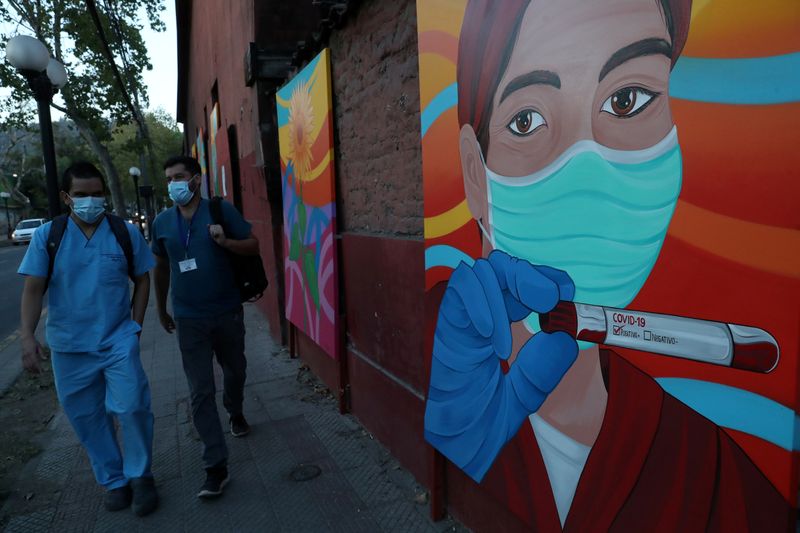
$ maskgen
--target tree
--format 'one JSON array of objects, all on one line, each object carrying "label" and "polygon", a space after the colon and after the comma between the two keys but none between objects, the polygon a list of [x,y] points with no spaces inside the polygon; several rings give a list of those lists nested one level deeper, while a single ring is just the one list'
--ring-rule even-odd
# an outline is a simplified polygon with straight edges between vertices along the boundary
[{"label": "tree", "polygon": [[[119,215],[127,216],[121,180],[106,145],[112,138],[111,124],[125,124],[141,119],[141,106],[149,103],[141,72],[152,69],[141,33],[143,27],[138,13],[144,12],[147,25],[158,32],[164,28],[159,16],[164,7],[161,0],[102,0],[104,11],[98,10],[99,19],[105,34],[115,36],[105,43],[93,21],[87,14],[85,1],[77,0],[6,0],[0,7],[0,21],[21,26],[48,45],[52,55],[67,66],[70,77],[61,94],[62,103],[54,102],[53,106],[71,119],[99,162],[108,180],[113,205]],[[32,121],[33,115],[29,92],[24,86],[24,81],[7,63],[0,64],[0,84],[12,88],[11,94],[0,100],[0,113],[4,118],[0,127],[22,126]],[[129,95],[135,95],[140,117],[134,117],[128,104]],[[144,144],[150,143],[146,126],[139,126]],[[121,72],[122,87],[118,82],[115,71]],[[124,66],[120,70],[116,64],[117,57]],[[0,33],[5,42],[11,35]]]},{"label": "tree", "polygon": [[[0,132],[0,188],[12,194],[11,203],[22,208],[25,216],[47,216],[46,180],[40,139],[33,124]],[[54,141],[59,147],[57,166],[63,169],[76,160],[88,160],[97,164],[96,157],[83,141],[75,125],[69,120],[61,120],[53,123]]]},{"label": "tree", "polygon": [[[182,152],[182,135],[173,118],[161,108],[153,112],[145,113],[144,118],[153,146],[153,157],[157,166],[171,156]],[[144,148],[139,138],[137,126],[131,123],[118,126],[114,131],[112,139],[108,146],[113,162],[120,172],[126,174],[131,166],[140,167],[140,156]],[[153,179],[154,195],[157,204],[167,197],[166,181],[162,179]],[[128,178],[123,180],[123,191],[131,206],[135,203],[135,192],[132,180]]]}]

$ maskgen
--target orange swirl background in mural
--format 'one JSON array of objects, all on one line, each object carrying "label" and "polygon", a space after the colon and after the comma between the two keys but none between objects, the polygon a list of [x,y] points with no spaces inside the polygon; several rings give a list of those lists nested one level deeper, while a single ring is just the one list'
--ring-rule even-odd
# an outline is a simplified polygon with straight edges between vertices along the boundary
[{"label": "orange swirl background in mural", "polygon": [[[759,375],[636,352],[620,352],[653,377],[689,378],[750,391],[795,411],[794,452],[754,436],[731,430],[727,430],[789,501],[796,505],[798,473],[797,415],[800,405],[798,386],[800,313],[800,102],[755,105],[700,102],[671,98],[671,105],[684,159],[682,192],[662,250],[648,281],[630,308],[743,324],[765,325],[781,345],[781,362],[769,375]],[[694,0],[690,33],[682,57],[723,59],[777,56],[800,52],[800,3],[795,0]],[[458,154],[458,123],[455,108],[449,108],[422,130],[423,168],[426,251],[445,244],[475,258],[481,253],[478,229],[466,206]],[[466,2],[461,0],[418,1],[421,107],[423,115],[442,92],[455,83],[459,33]],[[426,265],[426,290],[449,278],[452,269],[438,265]]]}]

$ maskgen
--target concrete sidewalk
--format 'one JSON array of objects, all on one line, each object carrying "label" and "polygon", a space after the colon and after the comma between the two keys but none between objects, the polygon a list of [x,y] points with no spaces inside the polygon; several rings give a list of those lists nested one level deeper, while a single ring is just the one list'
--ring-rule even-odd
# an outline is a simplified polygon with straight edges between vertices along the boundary
[{"label": "concrete sidewalk", "polygon": [[[148,311],[142,341],[142,361],[150,380],[155,418],[154,473],[161,499],[159,510],[146,518],[138,518],[129,510],[109,514],[102,506],[103,490],[96,485],[86,457],[65,417],[59,412],[51,424],[51,436],[44,452],[26,466],[18,485],[34,479],[54,492],[26,503],[27,514],[14,514],[15,498],[9,498],[1,512],[14,515],[4,530],[8,532],[70,531],[259,532],[283,531],[312,532],[320,531],[367,532],[465,531],[455,521],[431,522],[424,488],[376,441],[350,416],[339,416],[335,401],[298,361],[289,359],[287,352],[271,340],[266,324],[254,305],[245,305],[249,369],[245,398],[245,413],[254,430],[245,438],[235,439],[228,435],[231,481],[221,499],[203,502],[195,496],[205,477],[201,460],[201,445],[191,423],[187,384],[182,370],[176,338],[162,331],[152,304]],[[227,422],[219,392],[218,403],[223,421]],[[217,368],[218,391],[222,378]]]}]

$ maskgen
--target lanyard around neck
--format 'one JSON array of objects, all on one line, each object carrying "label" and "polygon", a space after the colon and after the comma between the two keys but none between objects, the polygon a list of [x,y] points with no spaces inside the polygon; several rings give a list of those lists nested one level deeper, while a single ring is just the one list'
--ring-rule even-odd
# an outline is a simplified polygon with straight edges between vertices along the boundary
[{"label": "lanyard around neck", "polygon": [[200,206],[198,205],[189,222],[188,229],[185,225],[185,220],[181,213],[179,208],[176,208],[177,220],[178,233],[185,250],[188,252],[189,245],[191,234],[191,228]]}]

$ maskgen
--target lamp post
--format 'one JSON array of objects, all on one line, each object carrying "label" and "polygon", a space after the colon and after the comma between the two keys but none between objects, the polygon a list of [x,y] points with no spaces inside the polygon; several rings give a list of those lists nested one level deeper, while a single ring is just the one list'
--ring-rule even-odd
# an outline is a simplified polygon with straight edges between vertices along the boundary
[{"label": "lamp post", "polygon": [[0,196],[4,202],[4,206],[6,214],[7,222],[7,236],[10,237],[12,231],[11,226],[10,217],[8,207],[8,199],[12,196],[8,192],[2,191],[4,192],[0,192]]},{"label": "lamp post", "polygon": [[66,84],[67,74],[63,64],[51,58],[45,45],[33,37],[22,35],[17,35],[9,40],[6,47],[6,60],[25,77],[37,103],[44,161],[47,180],[48,212],[51,219],[61,213],[52,125],[50,111],[50,105],[53,95]]},{"label": "lamp post", "polygon": [[141,216],[140,195],[139,187],[138,182],[141,172],[138,167],[133,166],[129,168],[129,173],[133,181],[136,195],[136,206],[137,210],[136,215],[137,224],[138,224],[141,232],[144,232],[143,228]]}]

